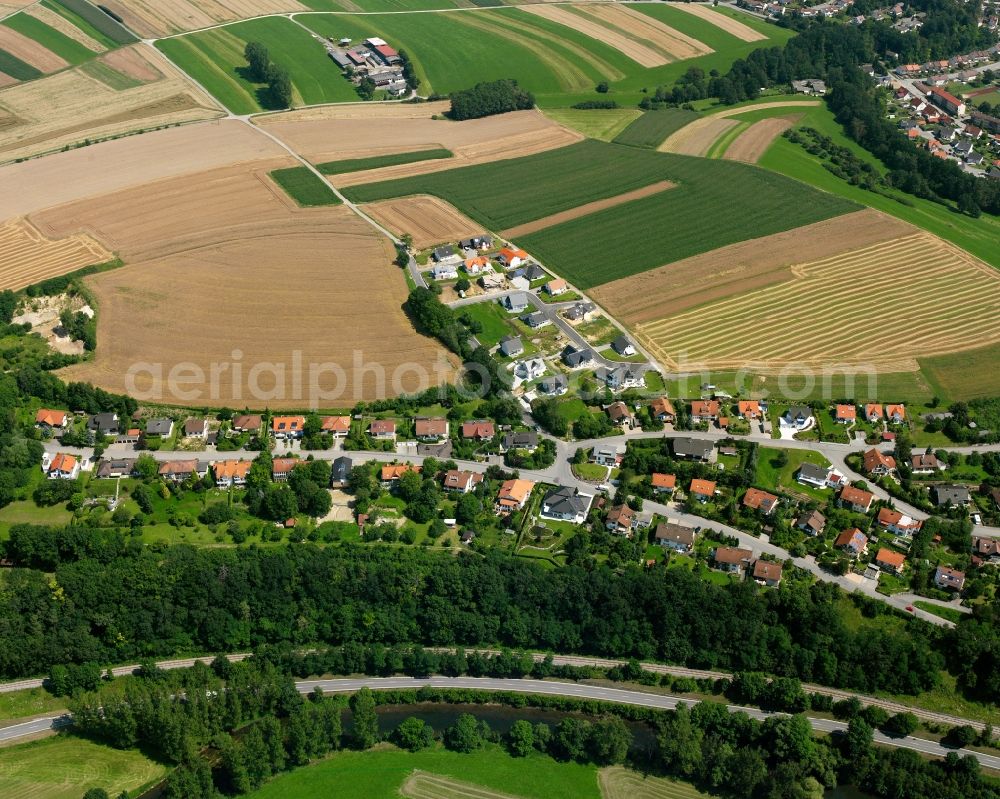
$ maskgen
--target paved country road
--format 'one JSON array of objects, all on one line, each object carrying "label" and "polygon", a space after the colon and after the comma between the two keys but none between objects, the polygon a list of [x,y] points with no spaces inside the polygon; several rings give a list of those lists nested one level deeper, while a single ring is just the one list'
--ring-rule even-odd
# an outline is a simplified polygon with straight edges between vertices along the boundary
[{"label": "paved country road", "polygon": [[[447,689],[470,689],[561,696],[640,706],[666,710],[674,709],[680,704],[693,705],[694,701],[686,698],[592,685],[520,679],[457,677],[389,677],[385,678],[366,677],[362,678],[302,680],[295,683],[299,693],[308,693],[317,687],[328,693],[354,692],[365,686],[374,690],[415,689],[425,686]],[[1000,757],[962,749],[950,749],[935,742],[913,737],[893,738],[876,731],[874,737],[876,743],[911,750],[934,757],[944,757],[951,752],[975,757],[983,767],[1000,771]],[[37,719],[0,730],[0,741],[13,741],[72,724],[71,718],[65,714]],[[814,731],[828,733],[846,730],[848,724],[840,721],[807,717]],[[760,720],[780,714],[770,713],[754,708],[728,704],[729,712],[741,712]]]}]

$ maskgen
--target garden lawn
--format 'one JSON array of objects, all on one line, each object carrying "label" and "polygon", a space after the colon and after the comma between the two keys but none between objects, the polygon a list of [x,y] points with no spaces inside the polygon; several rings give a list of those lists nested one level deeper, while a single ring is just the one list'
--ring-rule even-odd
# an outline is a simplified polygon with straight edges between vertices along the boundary
[{"label": "garden lawn", "polygon": [[502,338],[512,333],[513,329],[509,321],[517,317],[508,315],[495,300],[489,299],[456,309],[457,317],[467,316],[481,325],[483,330],[472,334],[486,347],[496,346]]},{"label": "garden lawn", "polygon": [[290,196],[301,206],[308,207],[335,205],[340,204],[340,200],[330,186],[305,167],[300,166],[275,170],[270,173],[270,177]]},{"label": "garden lawn", "polygon": [[[800,450],[794,449],[784,450],[767,447],[760,447],[758,454],[757,469],[754,484],[773,491],[785,491],[790,490],[799,492],[809,487],[796,483],[794,476],[803,462],[807,462],[822,466],[830,466],[829,461],[820,453],[810,450]],[[787,454],[788,461],[783,467],[776,462],[778,456],[783,452]]]},{"label": "garden lawn", "polygon": [[65,734],[5,749],[1,758],[3,766],[0,770],[0,796],[10,799],[78,799],[90,788],[102,788],[111,796],[117,796],[123,791],[133,791],[152,785],[166,774],[168,768],[147,758],[136,750],[118,750]]},{"label": "garden lawn", "polygon": [[29,499],[15,501],[0,509],[0,540],[7,538],[11,527],[16,524],[62,525],[70,522],[72,515],[66,508],[66,502],[53,506],[37,506],[33,500]]},{"label": "garden lawn", "polygon": [[596,766],[573,763],[561,763],[538,753],[524,758],[513,758],[498,747],[490,745],[471,754],[460,754],[439,748],[411,753],[384,746],[364,752],[342,751],[321,762],[280,776],[259,790],[246,795],[252,799],[276,799],[293,796],[297,799],[395,799],[404,781],[414,770],[447,777],[484,787],[483,799],[490,796],[490,790],[508,796],[512,795],[526,799],[600,799]]}]

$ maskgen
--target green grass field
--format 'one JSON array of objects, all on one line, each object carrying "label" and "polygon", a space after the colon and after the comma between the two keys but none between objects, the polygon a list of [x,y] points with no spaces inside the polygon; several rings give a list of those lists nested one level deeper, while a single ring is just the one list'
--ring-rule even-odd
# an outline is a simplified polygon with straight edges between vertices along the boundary
[{"label": "green grass field", "polygon": [[339,174],[430,160],[445,159],[453,157],[453,152],[443,148],[430,149],[363,158],[334,161],[317,164],[317,169],[327,175]]},{"label": "green grass field", "polygon": [[495,346],[503,338],[512,333],[513,329],[509,321],[517,317],[508,314],[498,303],[491,299],[458,308],[456,312],[459,317],[465,316],[481,325],[482,330],[474,334],[481,343],[487,347]]},{"label": "green grass field", "polygon": [[615,143],[638,147],[655,149],[673,133],[700,116],[697,112],[676,108],[645,112],[614,138]]},{"label": "green grass field", "polygon": [[42,4],[64,17],[85,33],[111,48],[137,41],[136,37],[108,15],[86,0],[42,0]]},{"label": "green grass field", "polygon": [[43,714],[60,712],[65,710],[67,706],[67,699],[54,696],[42,688],[34,688],[25,690],[0,693],[0,726],[7,722]]},{"label": "green grass field", "polygon": [[447,777],[481,786],[488,791],[532,799],[600,799],[596,767],[589,765],[558,762],[537,753],[525,758],[512,758],[497,746],[489,746],[472,754],[460,754],[439,748],[411,753],[383,746],[366,752],[344,751],[314,765],[282,775],[249,796],[253,799],[276,799],[288,797],[299,799],[325,799],[330,796],[339,799],[394,799],[399,796],[399,789],[413,770]]},{"label": "green grass field", "polygon": [[80,66],[80,71],[101,82],[117,92],[143,85],[143,82],[116,70],[99,60],[93,60]]},{"label": "green grass field", "polygon": [[996,368],[1000,360],[1000,344],[954,353],[947,355],[919,359],[921,371],[936,395],[947,401],[955,401],[1000,395],[1000,371]]},{"label": "green grass field", "polygon": [[[853,186],[824,169],[821,162],[799,146],[779,136],[757,164],[801,181],[822,190],[855,202],[875,208],[909,222],[959,246],[994,266],[1000,268],[1000,249],[995,245],[1000,238],[1000,218],[984,215],[976,219],[952,211],[937,203],[901,193],[894,199]],[[847,137],[824,105],[808,110],[798,126],[810,126],[831,137],[836,143],[849,149],[860,158],[885,170],[873,156]]]},{"label": "green grass field", "polygon": [[286,18],[273,17],[254,19],[221,28],[158,41],[156,46],[199,82],[233,113],[251,113],[271,107],[266,86],[252,82],[247,77],[243,51],[247,41],[259,41],[266,45],[272,62],[287,69],[293,85],[293,101],[295,105],[356,101],[358,97],[353,86],[327,56],[324,48],[306,30]]},{"label": "green grass field", "polygon": [[545,115],[562,125],[577,131],[587,137],[604,141],[612,141],[635,120],[643,113],[637,109],[619,108],[617,109],[546,109]]},{"label": "green grass field", "polygon": [[947,608],[925,601],[917,600],[913,602],[914,606],[939,617],[956,623],[962,619],[965,614],[953,608]]},{"label": "green grass field", "polygon": [[5,50],[0,49],[0,71],[18,80],[23,81],[36,79],[42,76],[42,72],[33,66],[23,61]]},{"label": "green grass field", "polygon": [[3,21],[3,25],[35,41],[73,65],[79,64],[96,57],[97,53],[93,51],[34,17],[27,14],[21,13],[10,17]]},{"label": "green grass field", "polygon": [[301,206],[308,207],[335,205],[340,204],[340,200],[333,192],[330,186],[305,167],[301,166],[275,170],[269,173],[271,178],[290,196]]},{"label": "green grass field", "polygon": [[113,797],[124,791],[132,791],[148,786],[162,778],[168,769],[134,750],[121,751],[67,735],[61,735],[4,749],[0,758],[0,795],[7,799],[79,799],[89,788],[103,788]]}]

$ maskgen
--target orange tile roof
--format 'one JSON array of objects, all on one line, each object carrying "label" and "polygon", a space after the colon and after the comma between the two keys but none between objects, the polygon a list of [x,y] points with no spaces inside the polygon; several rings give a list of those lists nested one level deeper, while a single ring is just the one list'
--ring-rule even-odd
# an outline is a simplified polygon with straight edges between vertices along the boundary
[{"label": "orange tile roof", "polygon": [[852,404],[837,404],[835,412],[835,418],[839,420],[855,420],[857,416],[857,412],[856,407]]},{"label": "orange tile roof", "polygon": [[656,414],[659,415],[663,414],[676,415],[674,407],[669,399],[665,397],[660,397],[653,400],[650,405],[651,410]]},{"label": "orange tile roof", "polygon": [[72,472],[77,465],[77,461],[75,457],[69,454],[63,453],[58,453],[51,461],[49,471]]},{"label": "orange tile roof", "polygon": [[871,418],[872,416],[876,416],[880,417],[882,414],[882,405],[878,403],[870,403],[865,406],[865,414],[866,418]]},{"label": "orange tile roof", "polygon": [[399,479],[399,477],[408,472],[415,472],[419,473],[422,469],[422,467],[407,463],[405,464],[387,464],[382,466],[381,471],[381,481],[386,482]]},{"label": "orange tile roof", "polygon": [[848,485],[841,490],[840,499],[845,502],[854,506],[868,508],[874,499],[874,495],[868,492],[853,486]]},{"label": "orange tile roof", "polygon": [[691,482],[689,491],[691,494],[695,494],[703,496],[713,496],[716,489],[716,482],[702,479],[694,478]]},{"label": "orange tile roof", "polygon": [[563,279],[555,279],[550,281],[546,285],[546,289],[551,292],[568,288],[567,287],[567,282]]},{"label": "orange tile roof", "polygon": [[518,248],[506,247],[499,251],[498,255],[503,256],[508,262],[514,258],[526,259],[529,255],[523,250]]},{"label": "orange tile roof", "polygon": [[288,474],[297,466],[304,462],[297,458],[275,458],[272,462],[272,474],[276,475],[281,474]]},{"label": "orange tile roof", "polygon": [[755,509],[763,509],[768,510],[778,502],[778,497],[765,491],[750,487],[747,491],[743,498],[742,505]]},{"label": "orange tile roof", "polygon": [[61,426],[68,414],[64,411],[45,409],[40,409],[37,413],[35,419],[36,424],[45,424],[51,426]]},{"label": "orange tile roof", "polygon": [[246,460],[225,460],[214,463],[212,467],[217,480],[228,479],[232,480],[241,479],[245,479],[253,462]]},{"label": "orange tile roof", "polygon": [[393,420],[374,420],[369,427],[369,432],[372,434],[395,433],[396,429],[396,422]]},{"label": "orange tile roof", "polygon": [[713,416],[717,415],[720,407],[719,402],[714,400],[707,401],[701,400],[696,400],[692,402],[691,416]]},{"label": "orange tile roof", "polygon": [[449,427],[447,419],[440,417],[434,418],[421,418],[415,420],[415,434],[419,437],[442,436],[447,435]]},{"label": "orange tile roof", "polygon": [[839,547],[851,544],[858,535],[867,543],[867,537],[857,528],[849,528],[838,535],[834,543],[834,546]]},{"label": "orange tile roof", "polygon": [[467,270],[475,266],[483,267],[489,264],[489,259],[485,256],[478,256],[464,260],[464,265]]},{"label": "orange tile roof", "polygon": [[876,557],[876,562],[885,564],[892,567],[897,568],[901,566],[905,563],[905,556],[901,553],[896,552],[887,548],[881,548]]},{"label": "orange tile roof", "polygon": [[325,431],[340,432],[348,432],[350,428],[350,416],[328,416],[322,418],[322,428]]},{"label": "orange tile roof", "polygon": [[871,473],[880,467],[889,470],[894,470],[896,466],[895,458],[885,455],[876,448],[871,448],[864,453],[863,458],[863,464],[865,471]]},{"label": "orange tile roof", "polygon": [[774,562],[761,560],[757,560],[754,566],[753,573],[753,578],[768,581],[780,581],[782,576],[782,564]]},{"label": "orange tile roof", "polygon": [[468,421],[463,423],[461,430],[463,438],[467,439],[471,438],[488,439],[492,438],[495,434],[495,426],[493,422],[484,420],[480,421]]},{"label": "orange tile roof", "polygon": [[306,419],[302,416],[274,416],[271,421],[272,432],[292,432],[302,430]]},{"label": "orange tile roof", "polygon": [[897,416],[902,419],[906,419],[906,413],[905,406],[901,404],[892,404],[886,406],[886,416],[889,417]]},{"label": "orange tile roof", "polygon": [[158,472],[162,476],[167,476],[175,474],[182,474],[194,472],[197,467],[197,461],[193,459],[185,460],[169,461],[161,463]]},{"label": "orange tile roof", "polygon": [[676,475],[670,474],[654,473],[652,476],[652,486],[655,488],[675,488],[676,482]]},{"label": "orange tile roof", "polygon": [[498,493],[498,502],[502,505],[515,505],[519,506],[523,504],[530,494],[535,484],[531,481],[520,479],[504,481]]},{"label": "orange tile roof", "polygon": [[759,401],[750,400],[738,401],[738,412],[740,416],[754,415],[759,416],[761,412]]}]

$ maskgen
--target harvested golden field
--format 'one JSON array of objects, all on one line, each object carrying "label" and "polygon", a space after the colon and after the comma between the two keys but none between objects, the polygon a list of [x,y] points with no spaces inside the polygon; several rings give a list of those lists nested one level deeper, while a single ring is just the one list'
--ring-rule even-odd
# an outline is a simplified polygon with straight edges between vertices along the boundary
[{"label": "harvested golden field", "polygon": [[421,249],[482,233],[482,227],[439,198],[427,195],[418,195],[366,204],[359,206],[365,213],[398,236],[408,233],[413,237],[414,247]]},{"label": "harvested golden field", "polygon": [[[1000,330],[996,325],[996,297],[1000,289],[1000,273],[963,251],[927,233],[919,232],[860,248],[853,240],[840,254],[793,265],[790,278],[771,286],[744,290],[725,299],[637,326],[637,337],[670,365],[681,359],[704,364],[711,369],[738,368],[752,363],[772,370],[794,365],[809,368],[870,365],[882,371],[916,371],[918,358],[961,351],[1000,341]],[[903,316],[905,331],[887,320]]]},{"label": "harvested golden field", "polygon": [[865,209],[780,233],[737,243],[638,274],[616,280],[591,289],[590,294],[620,320],[634,326],[648,323],[753,289],[785,281],[792,278],[792,265],[821,259],[854,247],[864,247],[912,234],[918,230],[907,223],[874,210]]},{"label": "harvested golden field", "polygon": [[716,140],[739,123],[735,120],[719,117],[710,116],[697,119],[670,135],[659,147],[660,151],[692,156],[704,156]]},{"label": "harvested golden field", "polygon": [[58,31],[96,53],[103,53],[107,48],[101,43],[70,22],[67,18],[43,5],[36,4],[27,8],[25,13],[37,19],[52,28]]},{"label": "harvested golden field", "polygon": [[87,234],[74,234],[58,239],[47,238],[30,222],[22,217],[0,224],[0,289],[19,289],[42,280],[71,272],[84,267],[109,261],[114,255]]},{"label": "harvested golden field", "polygon": [[634,200],[640,199],[672,188],[676,185],[669,181],[661,181],[612,197],[584,204],[571,209],[525,223],[501,232],[501,235],[509,240],[564,222]]},{"label": "harvested golden field", "polygon": [[84,198],[122,190],[129,187],[234,163],[285,155],[285,151],[273,142],[247,126],[232,120],[221,120],[163,130],[107,142],[16,164],[9,164],[0,169],[0,221]]},{"label": "harvested golden field", "polygon": [[[369,118],[342,115],[345,111],[335,108],[318,108],[305,111],[264,117],[256,123],[276,135],[314,163],[441,147],[453,152],[454,158],[418,162],[330,176],[332,184],[343,187],[445,170],[472,164],[519,157],[565,146],[581,140],[583,135],[563,127],[536,111],[520,111],[487,118],[460,122],[432,119],[425,113],[407,118],[406,124],[386,124],[382,115]],[[408,106],[414,110],[426,108],[425,104]]]},{"label": "harvested golden field", "polygon": [[0,94],[0,109],[14,118],[14,123],[0,127],[0,159],[11,160],[58,149],[88,139],[101,139],[132,131],[220,116],[215,104],[178,73],[172,65],[151,48],[136,45],[126,50],[108,54],[95,62],[4,90]]},{"label": "harvested golden field", "polygon": [[[129,265],[86,279],[100,305],[96,359],[66,369],[66,377],[90,381],[107,389],[174,404],[298,408],[312,403],[329,408],[420,389],[438,374],[450,375],[442,348],[416,333],[400,308],[408,292],[391,243],[346,207],[298,208],[266,178],[269,170],[292,163],[285,157],[187,175],[66,205],[34,217],[44,232],[86,231],[124,256]],[[180,385],[168,385],[171,370],[187,364],[194,373]]]},{"label": "harvested golden field", "polygon": [[69,65],[67,61],[33,40],[6,26],[0,25],[0,48],[44,73],[54,72]]},{"label": "harvested golden field", "polygon": [[749,128],[739,134],[726,149],[723,157],[729,160],[735,160],[750,163],[757,163],[770,146],[774,139],[792,126],[801,118],[801,114],[760,120],[751,124]]},{"label": "harvested golden field", "polygon": [[673,8],[689,13],[706,21],[727,33],[743,41],[749,42],[765,40],[767,36],[741,22],[700,3],[680,3],[670,2],[669,5]]},{"label": "harvested golden field", "polygon": [[645,43],[666,57],[668,62],[693,58],[709,54],[715,51],[711,47],[651,17],[620,4],[614,3],[574,6],[574,11],[602,23],[613,31],[626,35],[633,40]]},{"label": "harvested golden field", "polygon": [[295,0],[168,0],[104,0],[103,4],[120,15],[128,27],[143,38],[156,38],[175,33],[203,28],[225,22],[281,12],[304,11],[309,9]]}]

